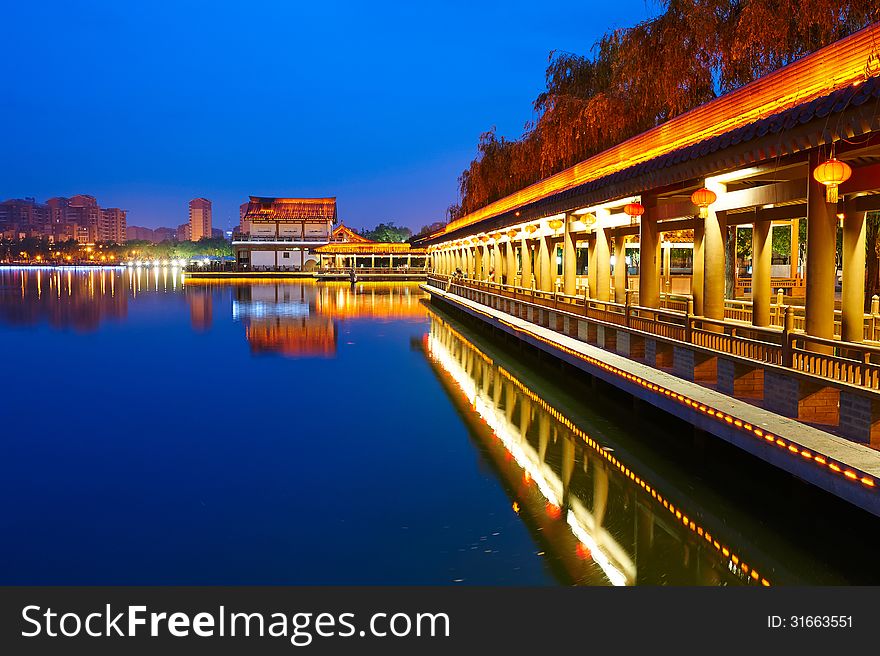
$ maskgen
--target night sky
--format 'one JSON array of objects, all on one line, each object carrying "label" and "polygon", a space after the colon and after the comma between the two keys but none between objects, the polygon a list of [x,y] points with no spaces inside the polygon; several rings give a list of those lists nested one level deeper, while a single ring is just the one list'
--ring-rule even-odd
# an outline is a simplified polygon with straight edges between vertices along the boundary
[{"label": "night sky", "polygon": [[415,229],[443,217],[445,208],[457,198],[457,177],[474,155],[479,134],[495,125],[503,136],[518,137],[532,115],[531,103],[543,87],[548,54],[554,49],[585,54],[604,30],[632,25],[658,10],[655,0],[556,2],[311,2],[81,2],[74,0],[39,2],[4,2],[1,11],[0,65],[4,87],[0,115],[3,155],[0,165],[0,198],[93,194],[102,206],[128,209],[128,225],[175,226],[187,220],[187,200],[201,195],[214,201],[214,226],[228,228],[238,223],[238,206],[249,194],[285,196],[337,196],[340,219],[358,228],[389,220]]}]

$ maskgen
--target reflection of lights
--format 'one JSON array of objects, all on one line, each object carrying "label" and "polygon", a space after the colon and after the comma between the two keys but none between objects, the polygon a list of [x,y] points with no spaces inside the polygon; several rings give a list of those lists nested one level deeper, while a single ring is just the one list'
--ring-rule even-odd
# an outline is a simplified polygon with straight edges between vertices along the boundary
[{"label": "reflection of lights", "polygon": [[593,557],[588,547],[582,542],[578,542],[576,549],[576,554],[580,560],[589,560]]},{"label": "reflection of lights", "polygon": [[[585,443],[591,449],[641,489],[674,517],[684,527],[713,547],[728,560],[728,568],[737,575],[740,571],[763,586],[769,586],[770,582],[759,574],[707,531],[666,499],[654,488],[614,456],[613,450],[600,445],[562,413],[532,391],[499,365],[496,372],[517,388],[524,395]],[[443,325],[444,330],[455,336],[463,346],[470,348],[474,354],[485,360],[487,364],[495,364],[465,337],[431,312],[433,320]],[[583,521],[590,522],[591,516],[576,498],[572,498],[572,509],[568,512],[574,516],[566,521],[577,522],[589,535],[589,529],[584,526]],[[581,543],[576,548],[578,557],[585,559],[592,558],[588,544]],[[760,436],[765,435],[762,431],[735,419],[733,424],[748,430],[753,430]],[[461,386],[456,374],[460,366],[457,360],[451,360],[458,369],[454,370],[444,366],[448,374]],[[447,348],[431,334],[428,340],[429,347],[439,345],[441,349]],[[440,364],[449,360],[440,358],[436,348],[432,348],[431,353]],[[814,455],[804,450],[800,455],[809,460]],[[864,485],[873,486],[873,480],[861,480]],[[844,475],[853,480],[855,475],[849,475],[845,471]],[[705,406],[701,406],[701,412],[710,410]],[[816,456],[824,464],[826,459]],[[775,436],[768,436],[770,440],[775,440]]]},{"label": "reflection of lights", "polygon": [[592,555],[593,561],[598,564],[613,585],[618,586],[626,585],[626,579],[625,575],[612,565],[606,555],[592,537],[578,521],[573,512],[569,511],[567,514],[567,522],[576,538],[589,550]]},{"label": "reflection of lights", "polygon": [[[430,334],[428,340],[430,353],[446,371],[462,391],[474,410],[493,432],[524,472],[524,479],[528,476],[534,483],[551,506],[558,507],[561,515],[561,482],[557,481],[555,486],[546,478],[539,465],[525,452],[517,439],[502,422],[495,407],[490,405],[480,396],[474,380],[470,378],[460,365],[451,355],[446,347]],[[592,552],[594,561],[602,569],[609,581],[614,585],[626,585],[626,575],[613,565],[608,557],[572,512],[567,512],[567,522],[576,538]],[[560,487],[560,492],[556,491],[553,487]]]}]

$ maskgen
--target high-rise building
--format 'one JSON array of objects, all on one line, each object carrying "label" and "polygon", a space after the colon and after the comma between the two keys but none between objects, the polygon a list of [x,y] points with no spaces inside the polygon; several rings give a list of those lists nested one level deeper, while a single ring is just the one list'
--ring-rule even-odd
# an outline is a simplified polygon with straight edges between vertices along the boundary
[{"label": "high-rise building", "polygon": [[79,194],[68,199],[68,205],[66,215],[68,224],[73,224],[73,233],[79,242],[85,234],[85,242],[93,243],[99,240],[99,226],[101,218],[101,210],[94,196]]},{"label": "high-rise building", "polygon": [[48,236],[51,231],[51,208],[46,204],[38,203],[33,197],[23,199],[12,199],[0,203],[0,232],[9,237],[14,238],[22,236]]},{"label": "high-rise building", "polygon": [[203,238],[210,238],[212,233],[212,204],[210,200],[203,198],[198,198],[190,201],[189,206],[189,239],[193,241],[198,241]]},{"label": "high-rise building", "polygon": [[99,240],[121,244],[126,241],[126,211],[118,208],[101,209],[101,221],[99,225]]},{"label": "high-rise building", "polygon": [[10,237],[31,236],[47,237],[56,241],[74,240],[93,243],[99,241],[122,243],[126,238],[126,211],[118,208],[100,208],[95,197],[81,193],[70,198],[58,197],[50,198],[45,204],[36,202],[33,198],[7,200],[0,204],[0,232]]}]

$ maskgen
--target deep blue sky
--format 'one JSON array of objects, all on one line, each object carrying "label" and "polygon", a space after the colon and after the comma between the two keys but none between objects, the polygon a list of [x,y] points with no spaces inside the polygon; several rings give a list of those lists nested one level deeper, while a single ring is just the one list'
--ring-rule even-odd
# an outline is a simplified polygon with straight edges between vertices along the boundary
[{"label": "deep blue sky", "polygon": [[200,195],[214,200],[214,225],[226,228],[238,222],[238,206],[249,195],[337,195],[340,217],[357,228],[389,220],[415,228],[442,218],[446,207],[456,199],[457,176],[474,155],[478,135],[495,124],[501,134],[516,138],[532,115],[531,103],[542,88],[548,53],[553,49],[585,53],[606,29],[631,25],[657,10],[656,0],[557,2],[310,2],[99,2],[95,1],[27,2],[5,2],[1,11],[0,66],[5,89],[0,104],[0,198],[92,193],[102,205],[128,209],[129,225],[174,226],[187,220],[187,200]]}]

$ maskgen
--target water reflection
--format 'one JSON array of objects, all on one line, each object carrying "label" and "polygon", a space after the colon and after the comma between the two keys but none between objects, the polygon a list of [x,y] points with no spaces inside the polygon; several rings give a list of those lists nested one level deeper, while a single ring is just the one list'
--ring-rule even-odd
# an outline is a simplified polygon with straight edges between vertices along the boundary
[{"label": "water reflection", "polygon": [[[420,301],[423,295],[414,284],[364,283],[353,286],[343,283],[316,283],[311,281],[271,282],[236,282],[232,287],[233,298],[232,307],[233,319],[244,324],[246,337],[253,353],[281,355],[287,357],[329,357],[336,354],[339,322],[358,319],[383,320],[423,320],[426,312]],[[213,286],[187,282],[187,292],[198,289],[205,293]]]},{"label": "water reflection", "polygon": [[94,332],[104,321],[120,321],[127,317],[129,299],[142,293],[175,292],[182,284],[181,273],[177,268],[133,269],[110,267],[57,268],[53,267],[1,267],[0,272],[0,321],[11,325],[30,326],[45,324],[57,329],[70,329],[80,332]]},{"label": "water reflection", "polygon": [[653,481],[655,475],[617,457],[613,449],[605,448],[556,408],[538,396],[507,369],[490,358],[445,319],[432,311],[426,349],[443,383],[507,487],[513,505],[547,551],[564,582],[591,585],[624,585],[647,584],[697,585],[770,584],[772,576],[759,554],[746,556],[752,549],[725,534],[722,518],[702,516],[669,497],[678,496]]}]

